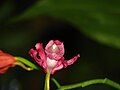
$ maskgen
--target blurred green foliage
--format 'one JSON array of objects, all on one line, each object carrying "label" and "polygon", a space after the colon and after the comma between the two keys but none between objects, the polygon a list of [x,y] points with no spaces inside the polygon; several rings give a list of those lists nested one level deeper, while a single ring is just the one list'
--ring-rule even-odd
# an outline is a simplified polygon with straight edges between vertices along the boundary
[{"label": "blurred green foliage", "polygon": [[[0,24],[4,22],[9,18],[10,18],[10,14],[13,12],[14,8],[14,6],[12,2],[6,1],[8,2],[3,3],[3,5],[1,5],[0,10]],[[6,23],[7,23],[7,22],[6,21]]]},{"label": "blurred green foliage", "polygon": [[28,8],[20,15],[12,19],[12,20],[16,22],[17,21],[22,20],[35,18],[40,15],[46,15],[46,14],[53,17],[59,18],[62,20],[63,20],[67,21],[71,23],[75,26],[81,29],[82,32],[89,37],[102,43],[106,44],[110,46],[116,47],[120,49],[120,11],[120,1],[118,0],[73,0],[42,0],[41,2],[41,0],[37,2],[34,5],[29,8]]}]

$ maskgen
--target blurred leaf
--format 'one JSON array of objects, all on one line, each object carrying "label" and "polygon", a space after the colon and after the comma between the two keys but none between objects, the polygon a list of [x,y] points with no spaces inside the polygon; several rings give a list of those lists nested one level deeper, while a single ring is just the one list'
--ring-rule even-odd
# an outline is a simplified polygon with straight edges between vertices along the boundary
[{"label": "blurred leaf", "polygon": [[6,21],[6,19],[8,19],[10,15],[13,10],[13,6],[14,7],[12,2],[6,1],[0,8],[0,23],[4,21]]},{"label": "blurred leaf", "polygon": [[14,21],[18,21],[22,20],[35,18],[40,15],[48,15],[57,18],[67,21],[71,22],[73,25],[83,30],[81,31],[93,39],[110,46],[116,47],[120,49],[120,28],[120,1],[118,0],[73,0],[42,0],[44,1],[39,1],[35,4],[26,10],[24,13],[17,17],[11,20]]}]

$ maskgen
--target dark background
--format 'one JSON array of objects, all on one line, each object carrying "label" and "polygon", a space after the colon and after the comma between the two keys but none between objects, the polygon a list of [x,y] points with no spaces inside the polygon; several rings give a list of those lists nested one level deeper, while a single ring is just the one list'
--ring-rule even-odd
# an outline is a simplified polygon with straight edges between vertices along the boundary
[{"label": "dark background", "polygon": [[[23,19],[19,19],[19,15],[23,15],[21,14],[27,11],[24,10],[26,10],[34,5],[35,5],[38,0],[1,0],[0,3],[0,36],[0,49],[11,54],[15,56],[21,56],[26,58],[37,65],[39,65],[29,56],[28,51],[38,42],[44,43],[43,44],[44,48],[45,46],[49,40],[56,40],[56,39],[64,42],[65,48],[65,58],[70,60],[75,54],[76,56],[79,52],[81,56],[78,61],[74,64],[70,66],[55,73],[52,77],[56,78],[61,84],[61,85],[65,85],[75,83],[92,79],[101,78],[105,78],[105,77],[117,82],[120,83],[120,50],[119,45],[115,46],[114,44],[114,40],[112,40],[112,36],[111,35],[111,40],[107,40],[112,42],[110,43],[105,43],[104,41],[102,42],[96,39],[91,38],[91,34],[89,35],[88,36],[89,33],[84,32],[83,24],[81,22],[78,27],[72,23],[68,20],[59,18],[60,17],[55,17],[46,13],[41,14],[32,18]],[[41,71],[35,71],[28,72],[17,66],[14,68],[10,68],[8,72],[0,77],[0,84],[1,88],[0,90],[43,90],[45,74],[41,68]],[[104,85],[94,85],[84,88],[79,88],[73,90],[114,90],[114,88]],[[51,82],[51,90],[56,90],[56,87],[52,81]],[[88,24],[95,26],[97,22],[92,23],[93,21],[94,20],[90,19]],[[115,31],[116,27],[112,27],[114,28],[113,33],[115,32],[120,35],[119,30],[120,28],[117,28],[118,32]],[[104,31],[104,29],[102,30],[103,38],[105,33],[109,34],[110,32]],[[88,29],[88,32],[95,34],[97,34],[93,31]],[[95,31],[100,31],[98,26],[96,26]],[[111,3],[107,3],[112,5],[112,1],[113,0],[109,0],[111,1]],[[72,9],[71,12],[75,12]],[[120,40],[119,36],[117,39]],[[105,30],[108,29],[107,26]],[[99,12],[99,9],[96,11]],[[104,2],[103,0],[103,4],[104,6]],[[78,18],[79,20],[79,17],[75,17]],[[70,1],[73,2],[75,1]],[[17,17],[18,19],[15,18]]]}]

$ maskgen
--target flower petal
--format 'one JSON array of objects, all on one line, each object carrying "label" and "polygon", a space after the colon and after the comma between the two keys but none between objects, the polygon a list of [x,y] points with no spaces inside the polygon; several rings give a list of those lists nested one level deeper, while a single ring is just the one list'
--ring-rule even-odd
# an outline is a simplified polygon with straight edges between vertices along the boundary
[{"label": "flower petal", "polygon": [[64,64],[65,69],[68,65],[72,65],[78,58],[79,57],[80,57],[79,53],[78,55],[69,60],[66,60],[63,62]]},{"label": "flower petal", "polygon": [[51,59],[47,57],[47,61],[46,62],[48,71],[51,72],[53,69],[58,63],[59,62],[53,59]]},{"label": "flower petal", "polygon": [[0,68],[8,66],[12,66],[16,61],[16,59],[11,55],[7,53],[5,53],[0,50]]},{"label": "flower petal", "polygon": [[78,58],[79,57],[80,57],[79,53],[78,55],[69,60],[64,60],[64,57],[63,57],[59,60],[57,64],[53,69],[51,72],[51,74],[53,74],[57,71],[63,68],[65,68],[69,65],[73,64]]},{"label": "flower petal", "polygon": [[53,74],[57,71],[62,69],[63,68],[64,68],[62,61],[63,60],[59,60],[56,66],[52,69],[51,74]]},{"label": "flower petal", "polygon": [[0,74],[4,74],[8,69],[10,67],[3,67],[5,68],[0,68]]},{"label": "flower petal", "polygon": [[43,48],[42,44],[38,43],[35,45],[37,52],[38,52],[41,59],[44,60],[46,59],[45,53]]},{"label": "flower petal", "polygon": [[0,74],[2,74],[6,72],[9,68],[9,67],[13,67],[15,62],[16,62],[16,61],[15,57],[7,53],[4,53],[4,52],[0,50]]},{"label": "flower petal", "polygon": [[54,41],[52,40],[50,40],[46,46],[45,49],[46,50],[50,49],[48,48],[51,47],[54,43]]},{"label": "flower petal", "polygon": [[[43,59],[39,58],[37,55],[39,55],[39,57],[41,52],[39,53],[39,52],[37,52],[37,50],[34,50],[34,49],[30,49],[29,53],[31,55],[31,57],[33,57],[36,62],[45,69],[48,67],[46,66],[46,60],[44,58],[45,58],[44,55],[42,56]],[[38,49],[38,47],[37,48]],[[42,53],[43,54],[43,53]]]},{"label": "flower petal", "polygon": [[46,53],[49,58],[53,59],[58,60],[63,57],[64,53],[64,47],[63,43],[57,40],[50,40],[52,41],[48,41],[50,42],[46,45],[45,50]]},{"label": "flower petal", "polygon": [[57,45],[61,45],[63,42],[58,41],[60,40],[56,40],[53,42]]},{"label": "flower petal", "polygon": [[32,57],[37,61],[40,61],[41,59],[37,57],[37,51],[33,49],[31,49],[30,48],[29,53],[31,56]]}]

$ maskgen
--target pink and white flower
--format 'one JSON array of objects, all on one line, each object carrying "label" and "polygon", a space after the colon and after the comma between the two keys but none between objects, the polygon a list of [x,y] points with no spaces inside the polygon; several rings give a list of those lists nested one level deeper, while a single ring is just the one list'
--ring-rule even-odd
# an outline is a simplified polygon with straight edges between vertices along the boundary
[{"label": "pink and white flower", "polygon": [[81,56],[78,54],[78,55],[73,57],[73,58],[69,60],[65,60],[63,54],[64,56],[64,46],[63,42],[61,42],[57,40],[50,40],[48,44],[46,46],[44,51],[42,44],[41,43],[37,43],[35,46],[36,49],[30,49],[29,53],[31,56],[32,57],[33,57],[38,64],[44,68],[45,72],[50,72],[48,73],[54,74],[56,70],[57,71],[61,69],[64,68],[65,68],[69,65],[73,64],[77,59],[77,58]]}]

